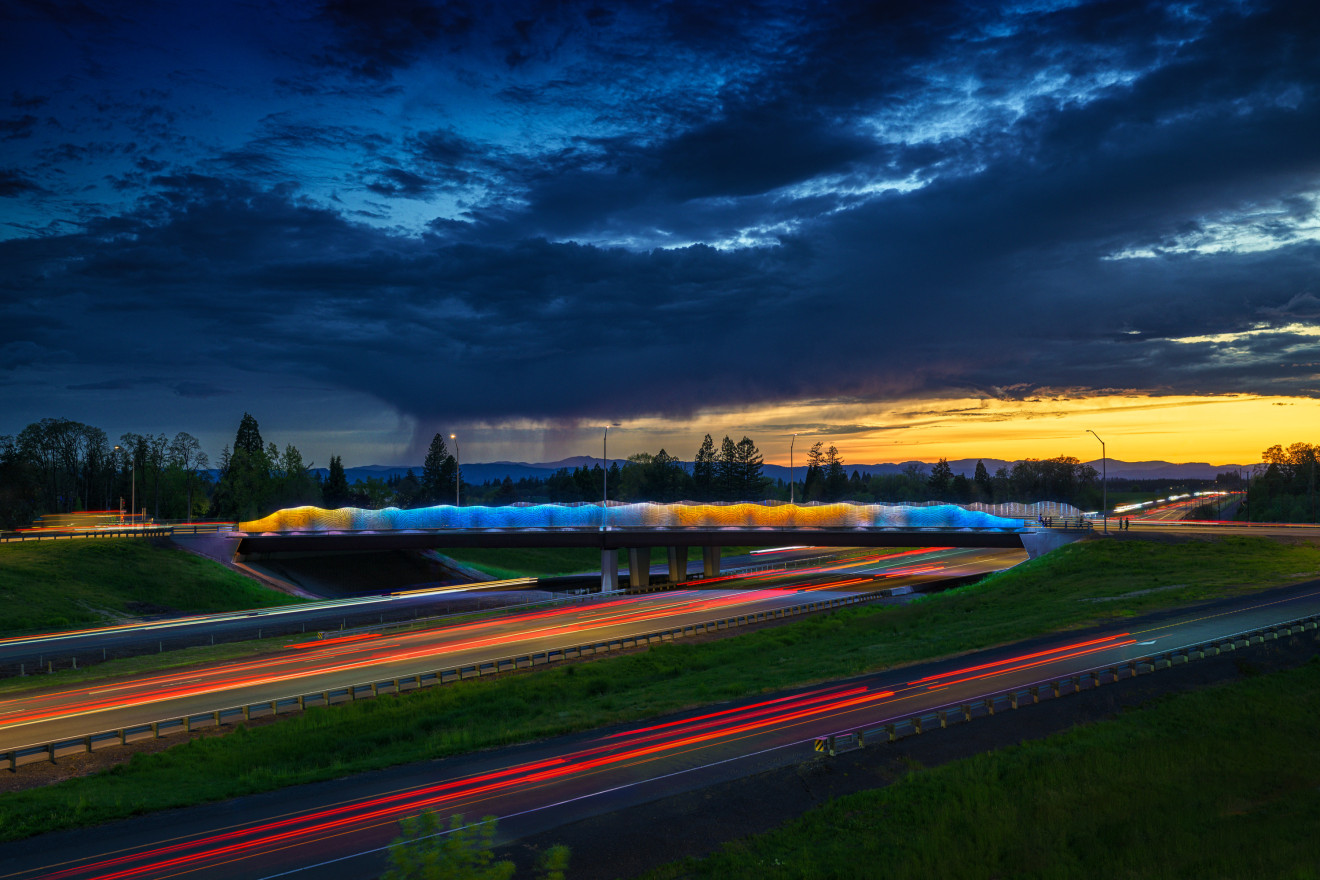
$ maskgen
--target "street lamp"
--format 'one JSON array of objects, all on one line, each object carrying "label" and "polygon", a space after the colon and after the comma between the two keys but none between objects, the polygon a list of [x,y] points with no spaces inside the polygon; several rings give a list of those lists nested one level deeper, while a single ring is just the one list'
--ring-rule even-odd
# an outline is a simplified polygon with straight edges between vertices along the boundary
[{"label": "street lamp", "polygon": [[795,489],[793,476],[794,472],[793,467],[793,451],[797,434],[796,433],[792,435],[792,439],[790,445],[790,504],[795,503]]},{"label": "street lamp", "polygon": [[460,488],[461,490],[461,465],[459,444],[457,440],[456,435],[451,433],[450,438],[454,441],[456,469],[455,506],[460,508],[461,504]]},{"label": "street lamp", "polygon": [[[133,522],[134,510],[136,505],[135,498],[135,459],[130,457],[131,485],[131,495],[130,522]],[[117,445],[113,448],[118,452],[122,448]],[[121,505],[122,503],[122,495],[121,497]]]},{"label": "street lamp", "polygon": [[607,503],[608,495],[608,472],[609,468],[608,453],[608,431],[610,427],[619,427],[619,422],[612,425],[608,425],[604,427],[603,451],[603,487],[602,510],[602,520],[601,527],[602,531],[607,530],[607,519],[608,507]]},{"label": "street lamp", "polygon": [[1102,499],[1104,531],[1107,535],[1107,521],[1108,517],[1107,496],[1107,457],[1105,443],[1093,430],[1087,429],[1087,433],[1092,433],[1102,446]]}]

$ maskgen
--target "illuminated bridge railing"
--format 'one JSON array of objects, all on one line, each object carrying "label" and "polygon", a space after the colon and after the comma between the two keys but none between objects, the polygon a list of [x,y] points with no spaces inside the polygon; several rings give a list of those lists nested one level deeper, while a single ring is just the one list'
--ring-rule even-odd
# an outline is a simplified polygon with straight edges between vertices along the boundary
[{"label": "illuminated bridge railing", "polygon": [[240,523],[240,530],[250,533],[425,530],[562,529],[662,529],[776,528],[781,529],[964,529],[1009,531],[1024,529],[1024,518],[998,516],[982,510],[971,510],[955,505],[899,505],[842,503],[793,505],[779,502],[751,503],[610,503],[608,511],[599,504],[519,504],[497,507],[457,507],[446,505],[416,509],[387,508],[382,510],[342,508],[336,510],[308,507],[283,509],[258,520]]}]

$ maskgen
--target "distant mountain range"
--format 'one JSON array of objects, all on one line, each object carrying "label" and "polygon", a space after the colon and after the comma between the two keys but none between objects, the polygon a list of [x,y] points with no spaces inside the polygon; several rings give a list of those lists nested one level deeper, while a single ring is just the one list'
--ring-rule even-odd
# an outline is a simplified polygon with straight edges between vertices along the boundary
[{"label": "distant mountain range", "polygon": [[[589,456],[575,456],[554,462],[534,463],[502,461],[483,463],[463,463],[462,468],[463,482],[476,485],[491,481],[503,481],[506,476],[515,481],[523,478],[542,479],[560,468],[592,467],[601,463],[602,459]],[[1179,463],[1164,461],[1127,462],[1110,458],[1107,463],[1107,473],[1110,478],[1143,479],[1214,479],[1218,474],[1243,469],[1249,465],[1229,464],[1215,465],[1203,462]],[[349,483],[373,477],[382,479],[405,474],[410,470],[419,477],[423,469],[421,465],[407,466],[371,465],[344,469]],[[914,465],[928,473],[932,465],[924,462],[910,462],[844,465],[849,474],[856,471],[864,475],[900,473]],[[973,476],[978,459],[962,459],[948,461],[953,472]],[[789,480],[789,468],[781,465],[766,464],[762,473],[773,479]],[[1014,461],[986,458],[981,460],[992,475],[1000,467],[1012,467]],[[806,463],[798,463],[794,469],[794,476],[801,481]],[[1102,471],[1101,459],[1085,462]],[[316,468],[323,478],[327,469]],[[621,465],[627,462],[622,459],[611,459]]]}]

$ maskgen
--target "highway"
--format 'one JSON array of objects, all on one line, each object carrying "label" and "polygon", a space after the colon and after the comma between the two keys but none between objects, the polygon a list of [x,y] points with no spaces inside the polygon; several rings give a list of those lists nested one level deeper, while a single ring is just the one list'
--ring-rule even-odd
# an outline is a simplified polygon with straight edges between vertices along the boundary
[{"label": "highway", "polygon": [[486,619],[399,633],[360,633],[324,639],[299,637],[281,651],[244,660],[0,696],[0,749],[7,749],[268,700],[335,689],[369,681],[383,681],[461,665],[615,639],[737,615],[774,610],[803,602],[804,591],[823,598],[974,575],[1010,567],[1026,557],[1022,551],[980,551],[960,549],[924,549],[902,553],[871,552],[809,568],[729,575],[692,583],[688,588],[640,595],[612,595],[590,603],[508,613]]},{"label": "highway", "polygon": [[805,760],[814,736],[878,725],[894,718],[968,701],[982,695],[1032,684],[1320,612],[1320,580],[1174,613],[1167,612],[1105,628],[1044,638],[951,659],[692,711],[616,728],[498,751],[410,766],[169,813],[169,819],[143,817],[88,830],[49,835],[0,847],[4,878],[271,878],[275,877],[338,878],[376,876],[384,865],[383,849],[397,833],[398,819],[424,810],[501,817],[501,837],[512,838],[653,799]]}]

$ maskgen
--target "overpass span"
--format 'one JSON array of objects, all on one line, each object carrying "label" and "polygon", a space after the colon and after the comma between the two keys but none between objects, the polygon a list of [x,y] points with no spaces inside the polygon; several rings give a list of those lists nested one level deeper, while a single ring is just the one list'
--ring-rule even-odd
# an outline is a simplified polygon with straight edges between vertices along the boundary
[{"label": "overpass span", "polygon": [[1022,548],[1035,555],[1040,549],[1027,522],[1041,520],[1074,524],[1079,532],[1088,528],[1076,510],[1058,505],[961,506],[946,504],[898,505],[844,503],[795,505],[777,502],[714,504],[644,502],[627,504],[525,504],[502,507],[457,507],[446,505],[413,510],[291,508],[240,525],[239,559],[260,558],[266,555],[452,548],[570,547],[600,549],[603,589],[616,588],[619,550],[627,550],[633,587],[647,586],[652,548],[667,548],[671,583],[684,582],[688,547],[703,547],[705,577],[718,576],[720,547],[732,545],[769,546],[804,543],[812,546]]}]

